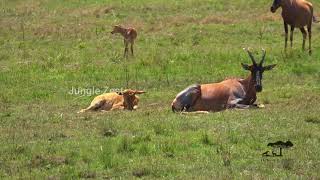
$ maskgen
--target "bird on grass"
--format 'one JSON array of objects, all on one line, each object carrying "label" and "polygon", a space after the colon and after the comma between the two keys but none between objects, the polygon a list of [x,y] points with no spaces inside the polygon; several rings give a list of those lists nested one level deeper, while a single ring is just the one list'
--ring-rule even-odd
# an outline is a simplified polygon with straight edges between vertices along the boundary
[{"label": "bird on grass", "polygon": [[282,141],[278,141],[274,143],[268,143],[267,147],[268,146],[269,146],[273,148],[273,149],[275,148],[279,148],[280,150],[280,154],[278,155],[272,150],[272,153],[274,156],[282,156],[282,149],[287,149],[293,147],[293,143],[292,142],[288,140],[289,141],[284,142]]}]

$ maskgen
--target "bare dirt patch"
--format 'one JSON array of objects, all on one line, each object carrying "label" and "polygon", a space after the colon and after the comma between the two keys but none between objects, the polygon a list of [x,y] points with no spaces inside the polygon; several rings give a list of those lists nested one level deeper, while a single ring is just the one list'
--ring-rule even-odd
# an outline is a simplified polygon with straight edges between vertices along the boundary
[{"label": "bare dirt patch", "polygon": [[65,164],[69,164],[67,163],[69,162],[67,158],[63,156],[54,156],[46,157],[42,155],[37,155],[33,157],[30,163],[31,167],[35,168],[40,167],[44,167],[49,165],[53,165],[57,166]]}]

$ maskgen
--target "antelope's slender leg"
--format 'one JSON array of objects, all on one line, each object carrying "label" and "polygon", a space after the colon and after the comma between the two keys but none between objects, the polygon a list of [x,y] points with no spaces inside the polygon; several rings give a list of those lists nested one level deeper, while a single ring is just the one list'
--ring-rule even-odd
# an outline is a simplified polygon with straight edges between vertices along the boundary
[{"label": "antelope's slender leg", "polygon": [[131,45],[131,52],[132,56],[134,56],[133,49],[134,42],[132,40]]},{"label": "antelope's slender leg", "polygon": [[312,54],[311,45],[311,38],[312,34],[311,29],[311,25],[312,24],[308,25],[307,29],[308,29],[309,43],[309,54],[311,55]]},{"label": "antelope's slender leg", "polygon": [[294,28],[296,27],[292,26],[291,25],[290,39],[290,44],[292,49],[293,41],[293,36]]},{"label": "antelope's slender leg", "polygon": [[127,57],[128,51],[128,43],[126,39],[124,39],[125,50],[124,51],[124,57]]},{"label": "antelope's slender leg", "polygon": [[303,26],[302,28],[300,28],[301,33],[302,31],[303,38],[302,49],[305,50],[305,42],[307,34],[305,29],[304,28]]},{"label": "antelope's slender leg", "polygon": [[285,51],[287,47],[288,35],[288,24],[287,24],[284,22],[285,38]]}]

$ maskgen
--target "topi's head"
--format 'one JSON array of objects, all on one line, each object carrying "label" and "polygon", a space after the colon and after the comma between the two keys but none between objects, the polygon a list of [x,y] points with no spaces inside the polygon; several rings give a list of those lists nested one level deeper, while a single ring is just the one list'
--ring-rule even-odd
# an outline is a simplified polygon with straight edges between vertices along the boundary
[{"label": "topi's head", "polygon": [[262,76],[265,71],[272,70],[276,65],[276,64],[264,66],[263,65],[265,58],[266,52],[263,48],[262,50],[263,54],[260,63],[257,63],[254,57],[247,47],[243,50],[246,50],[252,62],[252,65],[249,65],[241,63],[242,67],[246,70],[250,71],[251,73],[252,79],[255,85],[254,84],[255,89],[257,92],[261,92],[262,90]]}]

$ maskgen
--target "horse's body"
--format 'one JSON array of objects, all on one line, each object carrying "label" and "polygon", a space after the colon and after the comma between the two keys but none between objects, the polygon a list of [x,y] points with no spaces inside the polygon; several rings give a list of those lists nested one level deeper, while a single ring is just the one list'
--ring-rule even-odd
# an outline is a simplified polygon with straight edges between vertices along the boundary
[{"label": "horse's body", "polygon": [[299,28],[303,35],[303,41],[302,48],[304,51],[305,47],[305,42],[307,35],[307,33],[304,27],[307,26],[307,29],[309,37],[309,53],[310,55],[312,51],[311,48],[311,38],[312,34],[311,30],[313,20],[314,22],[316,21],[314,16],[313,15],[313,7],[311,3],[305,0],[275,0],[270,8],[271,12],[275,13],[278,8],[281,7],[282,9],[282,16],[284,24],[285,36],[285,49],[287,48],[288,32],[288,24],[291,28],[290,39],[291,48],[292,46],[293,36],[293,32],[295,28]]}]

